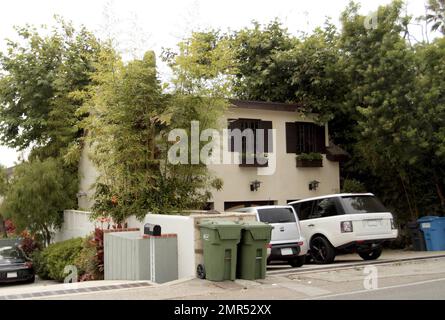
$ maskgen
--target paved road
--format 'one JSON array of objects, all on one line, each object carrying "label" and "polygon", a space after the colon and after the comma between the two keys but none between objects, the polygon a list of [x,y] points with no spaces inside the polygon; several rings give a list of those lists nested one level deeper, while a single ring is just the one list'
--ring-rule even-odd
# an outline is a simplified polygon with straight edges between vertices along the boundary
[{"label": "paved road", "polygon": [[344,293],[315,298],[318,300],[397,300],[445,300],[445,280],[443,277],[442,279],[438,279],[407,284],[391,286],[372,290],[366,290]]}]

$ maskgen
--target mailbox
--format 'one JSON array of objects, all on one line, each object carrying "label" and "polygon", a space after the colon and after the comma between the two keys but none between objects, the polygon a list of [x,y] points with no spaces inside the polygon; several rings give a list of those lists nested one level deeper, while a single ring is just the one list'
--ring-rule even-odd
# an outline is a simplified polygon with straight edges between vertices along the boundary
[{"label": "mailbox", "polygon": [[154,236],[161,236],[161,227],[160,225],[150,224],[148,223],[144,225],[144,234]]}]

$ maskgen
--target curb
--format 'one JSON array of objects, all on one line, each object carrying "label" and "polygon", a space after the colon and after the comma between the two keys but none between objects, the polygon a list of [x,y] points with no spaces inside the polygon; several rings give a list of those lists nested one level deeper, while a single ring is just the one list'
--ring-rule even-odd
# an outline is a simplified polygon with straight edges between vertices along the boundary
[{"label": "curb", "polygon": [[283,275],[304,274],[333,271],[342,270],[353,269],[357,267],[365,266],[370,265],[383,265],[387,264],[389,265],[404,262],[410,262],[414,261],[427,260],[441,258],[445,258],[445,254],[440,254],[442,255],[407,258],[403,258],[397,259],[367,262],[360,262],[342,266],[330,266],[317,268],[310,270],[298,270],[292,269],[288,270],[272,271],[267,272],[267,276]]}]

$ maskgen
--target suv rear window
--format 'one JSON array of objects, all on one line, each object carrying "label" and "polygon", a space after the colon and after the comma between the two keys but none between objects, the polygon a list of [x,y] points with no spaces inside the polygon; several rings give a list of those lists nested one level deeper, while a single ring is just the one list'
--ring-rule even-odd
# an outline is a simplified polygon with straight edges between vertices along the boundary
[{"label": "suv rear window", "polygon": [[342,198],[342,204],[344,208],[346,214],[355,214],[368,213],[389,212],[380,201],[376,197],[370,196],[347,196]]},{"label": "suv rear window", "polygon": [[258,211],[259,219],[261,222],[270,223],[287,223],[296,222],[296,219],[293,211],[289,208],[271,208],[269,209],[259,209]]}]

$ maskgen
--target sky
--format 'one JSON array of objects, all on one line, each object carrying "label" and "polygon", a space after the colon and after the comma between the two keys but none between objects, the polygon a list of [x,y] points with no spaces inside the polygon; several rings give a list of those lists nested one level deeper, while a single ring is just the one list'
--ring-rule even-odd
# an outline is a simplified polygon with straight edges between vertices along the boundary
[{"label": "sky", "polygon": [[[83,24],[101,37],[113,37],[124,55],[128,57],[138,56],[145,50],[152,49],[159,55],[163,48],[174,48],[176,43],[189,34],[191,30],[200,30],[211,28],[226,30],[234,30],[251,25],[251,21],[255,20],[261,23],[267,23],[277,17],[293,34],[312,31],[316,27],[322,25],[327,17],[331,17],[333,22],[337,24],[341,12],[348,4],[350,0],[191,0],[165,0],[159,1],[137,0],[16,0],[12,1],[3,1],[0,13],[0,51],[5,49],[5,38],[15,38],[14,25],[52,25],[54,21],[53,17],[56,13],[77,25]],[[13,150],[0,145],[0,165],[12,166],[21,154]],[[379,5],[388,4],[392,0],[361,0],[361,12],[365,15],[376,10]],[[417,16],[424,14],[424,0],[406,0],[408,13]],[[166,65],[160,65],[160,78],[167,79],[169,74]],[[421,37],[422,32],[420,28],[414,31]]]}]

